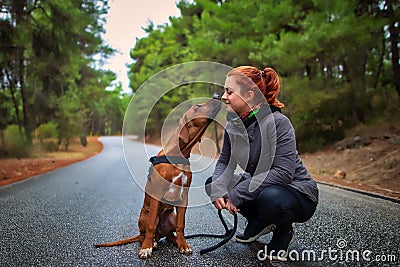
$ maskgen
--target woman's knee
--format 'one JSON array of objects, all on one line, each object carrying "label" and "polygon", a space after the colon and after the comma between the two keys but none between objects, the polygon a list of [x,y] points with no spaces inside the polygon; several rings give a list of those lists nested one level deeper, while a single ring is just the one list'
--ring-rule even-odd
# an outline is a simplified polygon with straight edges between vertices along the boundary
[{"label": "woman's knee", "polygon": [[264,189],[259,195],[257,199],[257,203],[259,214],[263,217],[277,221],[282,217],[288,217],[287,219],[295,220],[291,217],[298,217],[301,208],[296,198],[292,194],[292,193],[282,186],[277,186],[273,185]]},{"label": "woman's knee", "polygon": [[279,202],[278,200],[282,198],[282,192],[281,187],[272,185],[273,186],[266,187],[259,195],[257,199],[258,204],[272,203]]}]

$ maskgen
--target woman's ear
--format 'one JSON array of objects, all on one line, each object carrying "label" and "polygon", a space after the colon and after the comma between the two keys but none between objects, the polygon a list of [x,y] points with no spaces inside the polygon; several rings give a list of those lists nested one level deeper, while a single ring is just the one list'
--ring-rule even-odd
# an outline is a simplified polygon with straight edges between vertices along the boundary
[{"label": "woman's ear", "polygon": [[252,102],[253,98],[254,100],[255,93],[251,90],[250,90],[246,92],[245,95],[246,102]]}]

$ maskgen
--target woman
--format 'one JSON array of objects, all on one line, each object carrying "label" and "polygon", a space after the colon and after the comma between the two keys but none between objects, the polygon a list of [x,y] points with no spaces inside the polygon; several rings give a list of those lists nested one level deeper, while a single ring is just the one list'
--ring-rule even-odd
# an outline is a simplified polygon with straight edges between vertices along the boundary
[{"label": "woman", "polygon": [[[230,71],[227,75],[225,83],[225,92],[222,98],[226,105],[228,121],[225,130],[223,147],[212,176],[206,181],[206,190],[217,210],[226,209],[233,213],[240,212],[247,220],[247,225],[243,233],[236,236],[237,242],[249,243],[255,241],[261,236],[273,231],[273,237],[267,246],[268,256],[273,259],[287,255],[288,246],[294,239],[293,222],[304,222],[310,219],[314,213],[318,202],[318,187],[307,171],[297,152],[294,130],[290,120],[280,112],[284,106],[277,98],[280,88],[279,75],[271,68],[260,69],[250,66],[241,66]],[[245,171],[240,175],[234,174],[237,165]]]}]

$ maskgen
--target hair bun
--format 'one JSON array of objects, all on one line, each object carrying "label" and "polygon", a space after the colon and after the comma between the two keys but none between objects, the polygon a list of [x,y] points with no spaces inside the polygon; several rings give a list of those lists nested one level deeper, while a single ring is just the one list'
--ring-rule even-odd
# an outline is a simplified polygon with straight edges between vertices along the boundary
[{"label": "hair bun", "polygon": [[284,104],[280,102],[277,98],[278,93],[279,95],[280,87],[280,80],[278,75],[275,70],[269,67],[267,67],[261,72],[265,73],[265,78],[266,92],[265,96],[267,100],[268,103],[279,108],[283,108]]},{"label": "hair bun", "polygon": [[[236,75],[240,77],[237,81],[240,86],[240,90],[251,90],[254,88],[254,84],[256,85],[261,93],[267,101],[269,105],[275,106],[282,109],[285,105],[278,101],[277,96],[279,94],[280,86],[280,82],[279,77],[275,70],[269,67],[265,68],[261,70],[256,67],[252,66],[240,66],[236,68],[231,70],[227,74],[227,76]],[[247,77],[244,79],[240,76]]]}]

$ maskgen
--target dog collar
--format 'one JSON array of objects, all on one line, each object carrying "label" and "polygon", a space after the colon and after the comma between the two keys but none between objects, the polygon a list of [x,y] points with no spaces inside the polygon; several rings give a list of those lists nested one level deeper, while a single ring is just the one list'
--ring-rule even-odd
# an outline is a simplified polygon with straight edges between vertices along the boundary
[{"label": "dog collar", "polygon": [[190,165],[190,160],[182,156],[152,156],[154,157],[150,157],[149,162],[151,162],[153,166],[154,166],[161,163],[177,164]]}]

